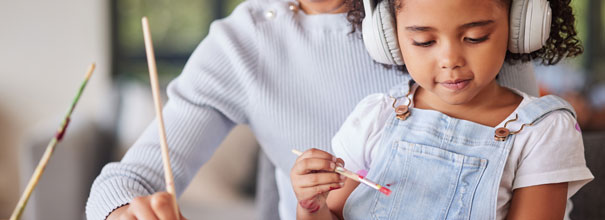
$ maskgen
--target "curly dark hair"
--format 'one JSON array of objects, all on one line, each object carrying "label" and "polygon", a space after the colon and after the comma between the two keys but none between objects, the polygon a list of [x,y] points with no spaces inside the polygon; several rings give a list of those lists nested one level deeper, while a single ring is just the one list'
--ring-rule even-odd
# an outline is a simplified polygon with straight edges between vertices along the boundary
[{"label": "curly dark hair", "polygon": [[[557,63],[562,59],[568,57],[574,57],[583,53],[583,48],[577,34],[575,26],[575,17],[571,6],[570,5],[571,0],[548,0],[552,10],[552,19],[550,35],[544,46],[538,50],[527,54],[512,53],[508,50],[506,56],[506,61],[510,63],[525,62],[536,59],[541,60],[541,63],[547,65],[553,65]],[[361,27],[362,21],[365,16],[362,0],[345,0],[349,10],[347,14],[347,20],[351,23],[353,28],[352,32],[360,31]],[[377,2],[385,1],[389,1],[390,11],[394,14],[401,6],[401,0],[377,0]],[[512,0],[500,0],[505,4],[510,6]]]}]

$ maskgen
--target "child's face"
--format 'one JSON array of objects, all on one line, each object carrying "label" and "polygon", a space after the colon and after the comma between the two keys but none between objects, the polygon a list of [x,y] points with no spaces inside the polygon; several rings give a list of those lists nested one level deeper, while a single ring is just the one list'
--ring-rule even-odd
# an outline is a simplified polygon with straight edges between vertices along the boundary
[{"label": "child's face", "polygon": [[507,49],[508,33],[508,9],[498,0],[401,0],[401,7],[396,16],[398,39],[406,66],[413,79],[421,86],[447,104],[456,105],[465,104],[471,102],[485,89],[491,86],[495,86],[495,77],[498,73],[503,63]]}]

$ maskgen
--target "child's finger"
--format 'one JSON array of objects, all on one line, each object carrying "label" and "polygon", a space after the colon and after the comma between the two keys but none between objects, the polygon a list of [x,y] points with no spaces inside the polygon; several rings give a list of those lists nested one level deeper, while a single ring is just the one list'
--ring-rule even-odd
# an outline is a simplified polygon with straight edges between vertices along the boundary
[{"label": "child's finger", "polygon": [[300,188],[297,193],[299,200],[304,200],[311,199],[316,196],[323,193],[333,190],[342,188],[343,184],[339,183],[332,183],[334,184],[329,184],[319,185],[311,187]]},{"label": "child's finger", "polygon": [[296,162],[292,170],[296,175],[302,175],[318,171],[326,171],[330,172],[334,171],[335,168],[337,164],[334,161],[330,160],[323,159],[317,158],[306,158],[300,160]]},{"label": "child's finger", "polygon": [[308,158],[315,158],[329,160],[336,162],[336,157],[335,157],[331,154],[325,151],[314,148],[312,148],[306,151],[301,155],[297,158],[297,162],[300,160]]},{"label": "child's finger", "polygon": [[343,182],[340,175],[336,173],[315,173],[313,174],[301,175],[293,177],[294,181],[293,186],[302,188],[328,184],[338,184],[341,182]]},{"label": "child's finger", "polygon": [[343,159],[341,158],[337,158],[336,161],[337,166],[345,168],[344,167],[345,164]]}]

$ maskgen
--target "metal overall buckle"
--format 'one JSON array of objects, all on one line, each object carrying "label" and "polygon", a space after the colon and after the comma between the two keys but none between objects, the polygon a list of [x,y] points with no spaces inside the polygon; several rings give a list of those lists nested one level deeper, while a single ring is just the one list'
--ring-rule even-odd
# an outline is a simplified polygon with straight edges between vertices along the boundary
[{"label": "metal overall buckle", "polygon": [[518,118],[518,114],[515,114],[515,118],[507,121],[508,122],[505,122],[504,126],[496,129],[495,132],[494,139],[497,141],[505,141],[509,135],[512,135],[517,134],[521,132],[525,126],[532,126],[533,124],[534,123],[526,124],[522,124],[522,125],[519,130],[515,131],[511,131],[507,128],[506,128],[509,122],[512,122],[517,120]]}]

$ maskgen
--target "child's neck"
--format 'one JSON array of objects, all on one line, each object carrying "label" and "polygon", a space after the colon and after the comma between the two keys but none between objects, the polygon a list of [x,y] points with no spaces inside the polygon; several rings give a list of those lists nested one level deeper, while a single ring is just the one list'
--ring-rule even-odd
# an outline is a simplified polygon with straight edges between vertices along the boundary
[{"label": "child's neck", "polygon": [[496,80],[485,88],[471,100],[467,103],[454,105],[445,102],[435,95],[419,87],[414,96],[414,107],[422,109],[427,109],[439,111],[451,117],[471,121],[492,127],[495,127],[508,117],[519,105],[523,98],[510,90],[497,84]]}]

